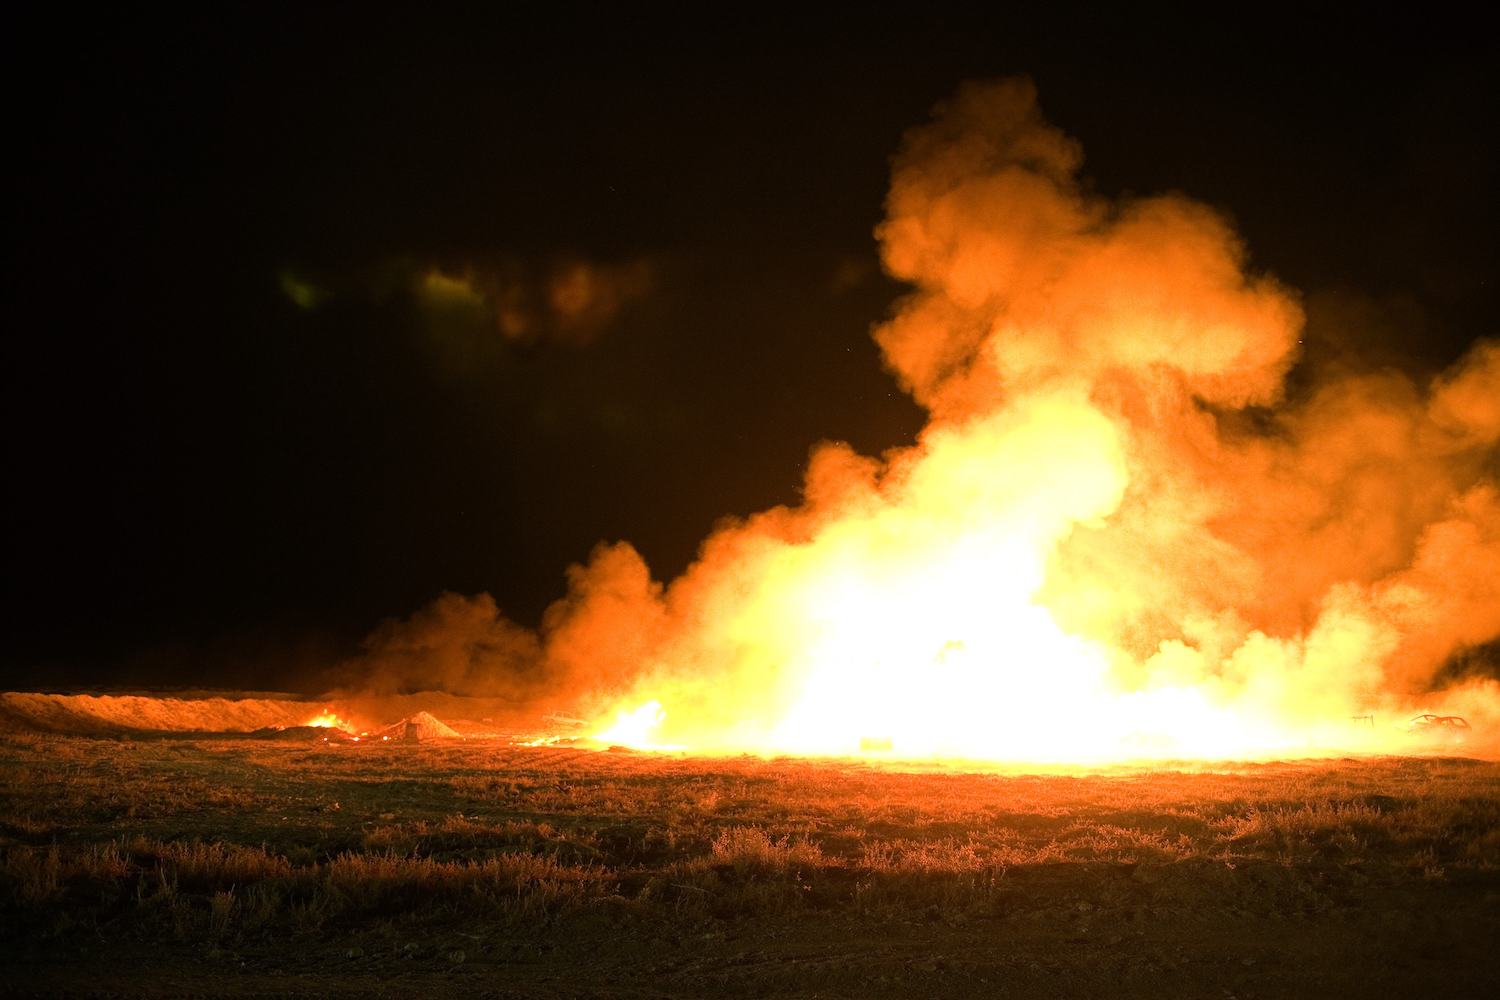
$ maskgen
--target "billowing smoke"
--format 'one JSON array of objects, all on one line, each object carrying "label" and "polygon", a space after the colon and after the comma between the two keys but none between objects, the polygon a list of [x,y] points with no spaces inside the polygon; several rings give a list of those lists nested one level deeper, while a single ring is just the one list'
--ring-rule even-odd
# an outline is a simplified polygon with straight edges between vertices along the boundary
[{"label": "billowing smoke", "polygon": [[[801,504],[722,524],[683,577],[662,586],[627,544],[600,547],[543,621],[530,674],[598,710],[650,702],[656,741],[703,747],[843,751],[889,742],[899,750],[1032,759],[1280,753],[1346,744],[1352,716],[1392,719],[1428,706],[1495,720],[1493,684],[1450,666],[1500,634],[1500,343],[1483,342],[1436,380],[1420,381],[1390,370],[1301,372],[1295,396],[1285,389],[1299,350],[1303,314],[1294,292],[1247,267],[1244,246],[1222,215],[1181,195],[1109,200],[1079,183],[1080,146],[1042,118],[1027,81],[967,87],[903,142],[879,236],[885,268],[914,288],[875,335],[893,376],[931,415],[916,444],[873,458],[832,443],[814,448]],[[454,627],[515,638],[486,608],[477,624],[458,614]],[[475,669],[461,656],[442,675]]]},{"label": "billowing smoke", "polygon": [[361,653],[343,665],[339,682],[378,695],[436,690],[461,695],[507,695],[518,700],[529,700],[542,692],[541,645],[535,633],[505,618],[488,593],[472,597],[446,592],[406,620],[384,622],[363,641]]},{"label": "billowing smoke", "polygon": [[595,699],[619,693],[619,685],[637,675],[653,651],[663,623],[658,614],[661,586],[652,582],[645,563],[629,545],[600,546],[587,566],[574,566],[568,570],[569,596],[553,604],[546,613],[540,634],[507,618],[490,595],[443,594],[405,619],[385,621],[365,638],[358,653],[340,665],[331,679],[345,694],[356,692],[378,696],[433,691],[465,696],[504,699],[518,706],[565,708],[580,698]]}]

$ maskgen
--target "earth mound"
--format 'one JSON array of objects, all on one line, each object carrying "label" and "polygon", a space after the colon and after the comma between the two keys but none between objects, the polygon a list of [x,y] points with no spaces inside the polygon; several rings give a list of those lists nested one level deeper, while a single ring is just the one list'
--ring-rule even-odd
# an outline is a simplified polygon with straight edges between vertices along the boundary
[{"label": "earth mound", "polygon": [[422,742],[437,739],[463,739],[462,734],[427,711],[421,711],[401,721],[377,731],[371,735],[384,739]]}]

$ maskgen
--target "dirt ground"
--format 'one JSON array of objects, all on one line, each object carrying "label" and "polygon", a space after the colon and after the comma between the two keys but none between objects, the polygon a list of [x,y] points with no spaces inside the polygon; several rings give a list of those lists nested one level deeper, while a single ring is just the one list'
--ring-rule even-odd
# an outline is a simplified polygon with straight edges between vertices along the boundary
[{"label": "dirt ground", "polygon": [[1043,775],[809,760],[713,759],[509,746],[497,741],[379,748],[242,739],[109,740],[15,735],[0,738],[0,955],[5,995],[91,996],[900,997],[1475,997],[1496,995],[1500,962],[1500,765],[1460,759],[1393,758]]},{"label": "dirt ground", "polygon": [[1493,886],[1442,890],[1354,890],[1338,892],[1317,915],[1165,901],[1164,906],[1090,902],[1127,875],[1073,870],[1021,882],[1016,891],[1057,893],[1054,901],[956,925],[936,915],[881,921],[815,914],[705,922],[696,927],[660,926],[605,914],[567,920],[543,933],[518,934],[477,922],[396,944],[352,932],[210,952],[189,946],[98,945],[10,955],[8,992],[16,995],[129,996],[859,997],[1493,997],[1496,984],[1496,893]]}]

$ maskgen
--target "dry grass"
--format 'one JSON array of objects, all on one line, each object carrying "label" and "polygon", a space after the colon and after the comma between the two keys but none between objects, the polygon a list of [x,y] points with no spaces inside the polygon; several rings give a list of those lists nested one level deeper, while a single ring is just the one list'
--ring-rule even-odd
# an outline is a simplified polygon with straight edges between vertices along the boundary
[{"label": "dry grass", "polygon": [[660,757],[470,743],[449,746],[371,747],[176,740],[125,742],[27,736],[0,738],[0,905],[21,937],[93,933],[226,942],[344,927],[474,920],[531,930],[605,905],[666,923],[833,911],[874,915],[929,911],[955,921],[1026,903],[1021,888],[1058,870],[1128,874],[1131,885],[1215,894],[1272,890],[1266,899],[1292,899],[1333,867],[1349,878],[1393,884],[1490,877],[1500,868],[1500,766],[1469,761],[1400,759],[1239,766],[1225,769],[1054,775],[896,771],[850,762]]}]

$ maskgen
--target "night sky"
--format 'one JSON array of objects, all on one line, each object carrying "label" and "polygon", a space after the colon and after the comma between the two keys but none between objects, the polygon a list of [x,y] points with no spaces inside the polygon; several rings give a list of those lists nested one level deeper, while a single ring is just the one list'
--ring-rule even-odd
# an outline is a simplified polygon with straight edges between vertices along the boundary
[{"label": "night sky", "polygon": [[[563,571],[601,540],[630,539],[662,579],[678,574],[717,519],[795,500],[810,445],[841,439],[868,453],[910,442],[923,417],[883,370],[869,331],[903,289],[880,273],[874,235],[899,138],[963,81],[1029,73],[1046,116],[1082,142],[1091,184],[1107,194],[1180,190],[1228,212],[1248,242],[1253,262],[1305,293],[1309,363],[1433,370],[1500,326],[1496,285],[1496,54],[1486,31],[1464,23],[1328,25],[1282,20],[1160,25],[1137,19],[816,19],[748,9],[736,25],[641,20],[581,9],[545,25],[422,9],[375,20],[361,10],[322,15],[257,8],[232,15],[18,14],[6,34],[11,260],[5,279],[6,586],[0,684],[307,686],[382,619],[409,614],[444,590],[488,593],[525,624],[563,592]],[[511,304],[503,316],[454,292],[467,280]]]}]

